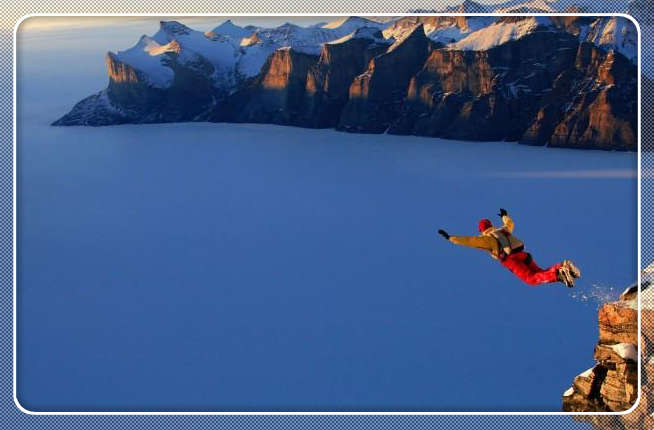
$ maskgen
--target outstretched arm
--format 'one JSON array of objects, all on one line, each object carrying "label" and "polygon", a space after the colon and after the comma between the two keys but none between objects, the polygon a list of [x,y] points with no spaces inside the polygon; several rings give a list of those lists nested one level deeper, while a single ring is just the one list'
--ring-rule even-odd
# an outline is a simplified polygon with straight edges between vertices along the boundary
[{"label": "outstretched arm", "polygon": [[505,229],[511,233],[513,232],[514,228],[514,224],[513,220],[509,217],[507,212],[505,209],[501,208],[500,207],[500,211],[498,215],[502,218],[504,226]]},{"label": "outstretched arm", "polygon": [[497,242],[494,238],[486,236],[449,236],[449,241],[455,244],[469,247],[479,249],[490,251],[494,251],[497,247]]},{"label": "outstretched arm", "polygon": [[512,219],[507,215],[506,215],[502,217],[502,219],[504,224],[504,228],[510,232],[511,233],[513,232],[514,228],[514,223]]}]

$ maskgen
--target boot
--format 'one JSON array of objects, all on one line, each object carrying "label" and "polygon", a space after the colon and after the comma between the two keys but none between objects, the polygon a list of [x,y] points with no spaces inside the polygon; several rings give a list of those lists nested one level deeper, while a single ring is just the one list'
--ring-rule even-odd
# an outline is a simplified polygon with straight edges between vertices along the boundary
[{"label": "boot", "polygon": [[581,274],[580,269],[576,266],[575,266],[571,260],[564,260],[562,264],[563,264],[563,266],[567,268],[569,272],[573,277],[574,278],[579,278]]},{"label": "boot", "polygon": [[558,281],[563,283],[566,287],[571,288],[575,287],[574,286],[574,279],[570,272],[566,266],[561,266],[557,271],[557,279]]}]

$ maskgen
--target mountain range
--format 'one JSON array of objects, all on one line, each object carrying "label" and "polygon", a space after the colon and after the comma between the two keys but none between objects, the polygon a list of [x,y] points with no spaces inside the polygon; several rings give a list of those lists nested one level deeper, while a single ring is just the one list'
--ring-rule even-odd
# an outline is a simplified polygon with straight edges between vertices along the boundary
[{"label": "mountain range", "polygon": [[[208,32],[196,31],[177,21],[162,21],[158,31],[152,36],[143,35],[131,49],[107,53],[108,87],[79,102],[53,125],[101,125],[190,121],[251,122],[337,129],[350,132],[408,134],[464,140],[508,140],[534,145],[621,150],[636,150],[638,36],[634,23],[623,17],[549,16],[413,16],[397,17],[341,17],[331,22],[304,27],[289,23],[273,28],[237,25],[229,19]],[[536,0],[528,3],[508,2],[494,6],[515,13],[514,9],[554,7],[569,2]],[[488,7],[467,0],[449,13],[488,12]]]}]

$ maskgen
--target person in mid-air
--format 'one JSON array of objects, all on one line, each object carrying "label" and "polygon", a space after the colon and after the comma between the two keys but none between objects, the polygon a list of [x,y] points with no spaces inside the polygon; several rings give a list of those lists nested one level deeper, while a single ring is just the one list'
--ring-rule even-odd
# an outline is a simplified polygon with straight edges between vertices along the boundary
[{"label": "person in mid-air", "polygon": [[526,283],[532,285],[560,282],[570,288],[574,287],[574,279],[580,277],[580,270],[569,260],[564,260],[546,269],[540,268],[533,259],[530,253],[524,251],[524,243],[513,235],[514,223],[505,209],[501,208],[499,214],[503,221],[503,227],[494,227],[489,219],[482,219],[479,223],[480,236],[458,236],[450,235],[442,229],[438,230],[439,234],[452,243],[488,251],[492,257],[498,260],[505,267]]}]

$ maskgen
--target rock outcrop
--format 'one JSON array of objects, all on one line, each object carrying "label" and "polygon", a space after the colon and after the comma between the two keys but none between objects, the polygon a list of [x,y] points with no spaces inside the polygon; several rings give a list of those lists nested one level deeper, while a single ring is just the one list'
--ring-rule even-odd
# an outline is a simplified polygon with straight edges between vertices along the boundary
[{"label": "rock outcrop", "polygon": [[[210,111],[214,108],[217,99],[221,99],[226,91],[215,83],[216,67],[206,58],[183,46],[176,38],[187,36],[194,31],[179,23],[162,21],[157,36],[161,42],[147,36],[142,36],[136,46],[122,53],[108,52],[105,57],[109,81],[106,89],[77,103],[69,113],[53,123],[53,125],[89,125],[96,126],[129,123],[152,123],[206,120]],[[140,69],[127,61],[134,57],[134,53],[141,53],[143,58],[133,62],[139,65]]]},{"label": "rock outcrop", "polygon": [[569,412],[621,412],[630,409],[634,404],[638,396],[638,300],[639,288],[633,285],[623,293],[618,301],[604,304],[599,311],[598,321],[599,325],[599,339],[594,352],[595,365],[574,378],[572,385],[563,395],[563,410]]},{"label": "rock outcrop", "polygon": [[432,42],[426,37],[422,24],[417,24],[401,38],[391,45],[386,52],[372,59],[366,71],[355,78],[349,88],[349,99],[344,108],[337,128],[345,131],[380,133],[387,130],[400,112],[409,82],[412,77],[422,66],[433,47]]},{"label": "rock outcrop", "polygon": [[[650,268],[649,273],[644,273],[640,291],[641,297],[641,330],[640,334],[641,346],[639,361],[641,372],[641,385],[640,400],[634,409],[627,414],[619,415],[602,415],[574,416],[575,420],[591,423],[596,430],[638,430],[654,428],[654,308],[654,291],[651,286],[654,282],[653,271],[651,270],[654,266],[650,265],[646,271]],[[632,320],[625,321],[626,313],[619,314],[610,312],[603,318],[610,323],[605,327],[602,337],[619,341],[634,338],[629,335],[623,336],[627,333],[633,333],[632,328],[620,329],[620,325],[626,322],[630,325],[634,324]],[[614,328],[606,330],[609,326]],[[617,334],[621,332],[625,334]]]},{"label": "rock outcrop", "polygon": [[305,115],[304,106],[306,90],[306,81],[308,72],[318,61],[319,57],[314,55],[297,51],[291,48],[277,50],[267,59],[259,75],[247,83],[243,88],[227,98],[220,108],[212,115],[211,120],[217,121],[264,123],[272,123],[286,125],[306,125],[303,119]]},{"label": "rock outcrop", "polygon": [[558,34],[543,28],[515,41],[508,42],[484,51],[442,49],[433,51],[422,68],[411,81],[404,110],[391,131],[395,133],[424,135],[465,140],[520,140],[529,122],[533,120],[543,98],[551,88],[557,77],[574,63],[574,53],[578,44],[575,37],[566,33]]},{"label": "rock outcrop", "polygon": [[386,52],[391,42],[384,37],[380,30],[368,27],[364,27],[354,32],[347,40],[324,44],[322,48],[320,58],[317,64],[308,71],[306,82],[306,98],[305,125],[312,127],[335,127],[338,123],[343,107],[347,103],[350,86],[353,80],[367,69],[369,64],[376,56]]},{"label": "rock outcrop", "polygon": [[[610,52],[604,52],[589,43],[582,43],[578,48],[574,66],[569,73],[559,80],[551,95],[545,98],[544,106],[539,112],[536,120],[530,126],[521,140],[526,143],[543,144],[555,147],[593,148],[636,150],[636,117],[633,113],[637,111],[637,86],[635,66],[624,57]],[[615,85],[618,80],[622,80],[626,76],[631,76],[630,82]],[[560,97],[559,91],[567,92],[567,97]],[[561,100],[572,100],[566,104],[561,104]]]}]

